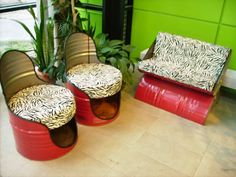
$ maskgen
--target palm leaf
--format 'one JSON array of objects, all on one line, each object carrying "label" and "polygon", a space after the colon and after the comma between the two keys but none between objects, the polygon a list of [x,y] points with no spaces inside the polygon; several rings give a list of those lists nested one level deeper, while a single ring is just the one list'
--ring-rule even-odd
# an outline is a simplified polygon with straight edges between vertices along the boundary
[{"label": "palm leaf", "polygon": [[45,21],[44,16],[45,14],[43,2],[44,1],[40,0],[40,30],[42,34],[44,29],[45,31],[44,26],[44,19]]},{"label": "palm leaf", "polygon": [[[53,23],[52,19],[49,19],[47,24],[48,38],[48,49],[47,47],[48,53],[48,60],[49,60],[47,64],[48,66],[54,59],[54,38],[53,34],[54,30],[53,32],[54,27],[54,23]],[[54,62],[53,63],[54,65]]]},{"label": "palm leaf", "polygon": [[28,10],[28,11],[34,19],[35,21],[37,19],[33,9],[31,6]]}]

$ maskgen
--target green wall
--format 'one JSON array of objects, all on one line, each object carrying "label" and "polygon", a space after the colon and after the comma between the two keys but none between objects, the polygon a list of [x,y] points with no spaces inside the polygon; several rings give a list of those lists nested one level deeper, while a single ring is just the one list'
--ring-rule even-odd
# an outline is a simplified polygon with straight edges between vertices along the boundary
[{"label": "green wall", "polygon": [[236,70],[236,0],[146,0],[148,1],[140,0],[134,0],[134,6],[132,30],[132,35],[131,44],[135,46],[136,50],[133,55],[138,56],[141,51],[149,47],[155,38],[158,32],[168,32],[201,40],[225,46],[232,49],[229,65],[229,68]]},{"label": "green wall", "polygon": [[[92,10],[88,10],[80,9],[81,16],[83,17],[87,17],[87,14],[90,13],[90,16],[92,25],[96,27],[96,30],[95,35],[96,35],[102,32],[102,12],[94,11]],[[98,5],[102,5],[102,0],[81,0],[81,2],[86,3],[94,4]]]}]

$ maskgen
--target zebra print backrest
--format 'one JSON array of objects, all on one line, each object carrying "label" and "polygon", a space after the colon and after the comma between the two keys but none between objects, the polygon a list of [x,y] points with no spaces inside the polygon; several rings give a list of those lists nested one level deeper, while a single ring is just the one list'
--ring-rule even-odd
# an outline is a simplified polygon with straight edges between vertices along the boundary
[{"label": "zebra print backrest", "polygon": [[202,89],[208,92],[212,92],[218,80],[221,75],[226,63],[226,60],[230,53],[230,49],[217,45],[212,44],[189,38],[171,34],[165,33],[159,33],[157,37],[153,52],[153,56],[151,59],[145,60],[139,63],[139,69],[144,71],[149,72],[162,77],[179,82],[184,84]]}]

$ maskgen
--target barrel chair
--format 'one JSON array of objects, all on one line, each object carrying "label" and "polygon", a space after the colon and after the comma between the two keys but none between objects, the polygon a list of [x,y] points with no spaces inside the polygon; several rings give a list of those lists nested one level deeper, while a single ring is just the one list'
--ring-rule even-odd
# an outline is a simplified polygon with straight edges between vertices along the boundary
[{"label": "barrel chair", "polygon": [[200,124],[204,124],[212,107],[214,104],[220,88],[224,74],[227,68],[228,59],[230,55],[230,49],[225,47],[182,36],[160,32],[146,54],[143,60],[139,62],[138,69],[144,74],[137,88],[135,96],[138,99],[152,105],[163,109]]},{"label": "barrel chair", "polygon": [[67,84],[66,82],[67,87],[71,90],[75,97],[77,108],[76,116],[76,120],[81,124],[93,126],[102,125],[106,124],[114,120],[117,116],[119,111],[120,103],[120,92],[122,84],[122,75],[120,71],[114,67],[104,64],[100,63],[97,57],[96,48],[95,44],[91,37],[86,34],[77,32],[70,35],[67,39],[65,49],[66,72]]},{"label": "barrel chair", "polygon": [[13,130],[17,151],[26,158],[33,160],[50,160],[61,156],[72,150],[77,140],[77,131],[76,122],[74,118],[76,110],[75,100],[72,93],[67,89],[63,87],[46,83],[39,79],[35,74],[33,63],[28,55],[22,52],[13,50],[4,53],[0,61],[0,77],[2,89],[8,109],[10,122]]}]

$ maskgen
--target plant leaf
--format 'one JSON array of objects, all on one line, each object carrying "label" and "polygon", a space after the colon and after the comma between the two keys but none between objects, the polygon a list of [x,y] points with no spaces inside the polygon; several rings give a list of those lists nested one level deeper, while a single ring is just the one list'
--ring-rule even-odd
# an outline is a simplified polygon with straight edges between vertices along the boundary
[{"label": "plant leaf", "polygon": [[105,53],[113,51],[111,50],[113,49],[109,47],[105,47],[101,49],[100,52],[104,54]]},{"label": "plant leaf", "polygon": [[99,60],[103,63],[107,62],[106,61],[106,57],[99,57]]},{"label": "plant leaf", "polygon": [[109,41],[109,46],[114,47],[112,46],[122,45],[124,42],[120,40],[113,40]]},{"label": "plant leaf", "polygon": [[125,45],[121,47],[123,48],[122,49],[130,53],[131,52],[133,51],[135,47],[134,47],[130,45]]},{"label": "plant leaf", "polygon": [[44,27],[44,21],[45,19],[44,18],[45,14],[43,2],[44,1],[40,0],[40,30],[42,35],[44,30],[45,30]]},{"label": "plant leaf", "polygon": [[32,7],[31,6],[28,10],[28,11],[34,19],[35,21],[37,18],[34,11]]},{"label": "plant leaf", "polygon": [[120,52],[119,50],[119,54],[124,57],[127,58],[128,58],[128,53],[125,51],[121,50]]},{"label": "plant leaf", "polygon": [[108,54],[108,55],[112,56],[117,54],[120,50],[118,49],[114,49],[114,48],[111,50],[110,51]]},{"label": "plant leaf", "polygon": [[108,60],[111,64],[113,66],[117,68],[117,59],[115,57],[112,57],[108,58]]},{"label": "plant leaf", "polygon": [[121,60],[117,60],[118,67],[121,71],[123,73],[129,72],[127,66],[127,59],[123,59]]},{"label": "plant leaf", "polygon": [[108,35],[103,33],[98,34],[95,38],[95,42],[98,48],[102,47],[103,46],[107,43],[106,39]]}]

